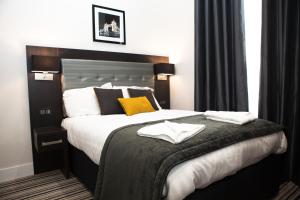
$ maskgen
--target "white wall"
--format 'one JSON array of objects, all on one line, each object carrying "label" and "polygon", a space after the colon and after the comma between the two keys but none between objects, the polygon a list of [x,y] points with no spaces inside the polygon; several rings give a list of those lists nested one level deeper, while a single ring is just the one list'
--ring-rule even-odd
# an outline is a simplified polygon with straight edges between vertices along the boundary
[{"label": "white wall", "polygon": [[258,116],[258,110],[259,88],[260,60],[261,38],[261,34],[262,0],[244,0],[245,26],[246,51],[248,84],[249,106],[249,111],[253,113],[254,115]]},{"label": "white wall", "polygon": [[[34,45],[98,50],[144,54],[164,55],[170,57],[170,61],[176,64],[176,76],[171,77],[171,108],[193,109],[194,59],[194,0],[125,0],[87,0],[83,1],[65,0],[0,0],[0,66],[1,70],[0,77],[0,92],[1,96],[0,105],[0,181],[32,174],[32,162],[29,119],[28,97],[25,52],[25,45]],[[92,41],[92,4],[96,4],[126,11],[126,36],[127,42],[126,46],[113,44],[97,43]]]}]

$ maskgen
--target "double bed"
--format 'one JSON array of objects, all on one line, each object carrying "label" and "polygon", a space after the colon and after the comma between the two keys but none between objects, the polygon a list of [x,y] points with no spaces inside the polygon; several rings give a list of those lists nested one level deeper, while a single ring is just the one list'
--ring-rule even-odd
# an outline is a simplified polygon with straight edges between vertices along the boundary
[{"label": "double bed", "polygon": [[[167,176],[161,196],[161,199],[171,200],[190,199],[201,197],[205,199],[225,198],[227,194],[229,198],[241,198],[245,199],[250,198],[266,197],[274,194],[280,182],[280,154],[284,153],[287,145],[283,131],[279,131],[264,136],[242,141],[181,163],[172,168]],[[71,161],[73,168],[73,172],[93,193],[97,180],[98,169],[101,164],[100,158],[103,148],[107,139],[112,132],[122,127],[154,121],[174,119],[191,116],[201,115],[202,113],[192,111],[174,110],[166,110],[160,109],[156,112],[144,113],[131,116],[126,116],[125,114],[99,115],[91,115],[75,117],[68,117],[62,120],[62,126],[68,131],[68,139],[71,149]],[[152,77],[152,64],[136,63],[81,60],[71,59],[62,59],[63,75],[63,89],[67,90],[71,89],[98,85],[107,82],[107,76],[112,83],[119,86],[122,85],[130,86],[135,85],[153,88],[154,84]],[[272,190],[261,191],[262,194],[257,193],[256,188],[257,184],[249,177],[249,180],[241,179],[243,186],[248,187],[247,181],[250,181],[249,195],[243,193],[243,197],[239,196],[240,191],[245,191],[237,189],[236,194],[228,194],[224,190],[216,189],[221,193],[209,192],[215,190],[210,188],[215,186],[217,188],[228,187],[228,192],[231,185],[236,185],[234,177],[239,177],[241,168],[246,174],[250,173],[256,179],[268,180],[266,183],[273,187],[264,186]],[[267,171],[275,173],[270,178],[264,166],[271,165],[276,165]],[[223,186],[218,185],[223,183],[221,180],[229,176],[233,181],[226,182],[226,178]],[[262,169],[255,169],[254,165],[259,162],[263,163]],[[253,167],[254,172],[251,172]]]},{"label": "double bed", "polygon": [[[284,152],[286,148],[286,142],[283,131],[262,137],[244,141],[193,159],[180,164],[175,167],[170,171],[166,181],[162,196],[169,200],[184,199],[196,189],[202,189],[209,185],[230,175],[234,174],[241,169],[245,168],[262,160],[272,154],[280,154]],[[68,139],[71,145],[84,153],[95,167],[97,170],[100,160],[101,152],[107,137],[112,131],[123,126],[156,120],[169,119],[200,114],[196,112],[176,110],[162,110],[152,113],[144,113],[135,115],[129,117],[125,115],[99,115],[63,119],[62,125],[68,132]],[[274,174],[275,176],[280,174]]]},{"label": "double bed", "polygon": [[[191,111],[160,109],[154,112],[145,113],[129,116],[124,114],[102,115],[96,112],[92,115],[73,116],[63,115],[62,97],[64,92],[77,88],[98,87],[110,81],[115,86],[134,86],[155,88],[154,94],[158,97],[158,102],[164,102],[163,98],[168,97],[169,81],[156,81],[153,72],[153,64],[161,62],[168,62],[168,57],[96,51],[73,49],[27,46],[28,79],[31,116],[31,127],[38,127],[60,125],[67,130],[70,153],[70,165],[72,173],[93,193],[101,181],[98,177],[103,168],[103,157],[107,155],[108,144],[116,130],[126,127],[143,127],[144,122],[166,120],[174,121],[185,118],[201,118],[202,122],[210,124],[214,123],[201,117],[202,113]],[[220,147],[210,152],[204,152],[182,159],[169,169],[165,171],[166,175],[162,185],[162,191],[153,200],[159,199],[174,200],[184,199],[188,200],[237,199],[269,199],[276,194],[281,183],[282,159],[287,147],[285,136],[281,129],[269,130],[265,129],[268,133],[264,135],[264,131],[257,137],[252,136],[234,143],[225,145],[221,142],[214,147]],[[54,79],[51,83],[35,81],[30,69],[33,56],[53,56],[61,59],[61,74],[55,74]],[[135,131],[136,140],[148,141],[152,144],[159,144],[159,147],[171,149],[195,141],[201,133],[185,142],[174,145],[165,141],[137,136]],[[34,150],[35,173],[44,172],[51,163],[51,159],[41,158]],[[39,120],[38,111],[46,106],[50,106],[53,114],[48,116],[46,120]],[[245,126],[230,126],[236,131],[253,127],[250,123]],[[118,176],[115,180],[112,176],[106,177],[106,181],[117,182]],[[52,96],[45,98],[40,95],[51,91]],[[127,161],[123,158],[121,165],[123,171]],[[120,193],[120,189],[112,188],[114,193]],[[209,125],[203,133],[204,134],[210,131]],[[144,182],[136,187],[144,188]],[[215,123],[221,127],[228,125]],[[142,150],[144,146],[140,146],[138,151]],[[157,187],[154,185],[146,183],[151,187]],[[133,198],[135,199],[150,199],[148,198]],[[121,148],[126,150],[126,145]],[[148,170],[146,166],[145,170],[146,174]],[[142,163],[136,160],[137,164]]]}]

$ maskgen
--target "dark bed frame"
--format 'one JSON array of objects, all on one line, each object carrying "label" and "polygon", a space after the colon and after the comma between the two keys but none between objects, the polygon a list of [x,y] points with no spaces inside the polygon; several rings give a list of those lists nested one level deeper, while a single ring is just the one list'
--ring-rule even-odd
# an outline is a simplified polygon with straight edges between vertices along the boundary
[{"label": "dark bed frame", "polygon": [[[31,69],[31,59],[33,55],[38,56],[55,56],[61,58],[119,61],[132,62],[156,63],[169,61],[169,57],[146,55],[109,52],[74,49],[30,46],[26,46],[29,96],[30,110],[31,130],[38,127],[51,126],[60,126],[61,120],[63,119],[62,104],[61,78],[60,74],[54,75],[54,81],[50,82],[43,82],[35,81]],[[227,177],[220,181],[214,183],[203,189],[197,190],[186,198],[188,200],[194,200],[199,199],[203,200],[224,199],[228,199],[233,200],[237,199],[250,200],[269,199],[277,193],[281,181],[282,155],[271,155],[256,164],[243,169],[231,176]],[[70,162],[72,173],[93,193],[97,176],[98,166],[95,164],[81,151],[69,144],[70,148]],[[59,151],[52,155],[38,154],[33,146],[34,173],[38,173],[59,168],[61,160],[57,160]],[[163,100],[169,98],[169,81],[161,82],[156,80],[155,85],[156,95]],[[48,116],[39,116],[39,110],[46,107],[52,109],[52,114]],[[47,96],[51,93],[51,97]],[[32,132],[32,140],[33,138],[33,130]]]},{"label": "dark bed frame", "polygon": [[[265,200],[270,199],[277,194],[281,182],[282,160],[283,155],[277,155],[273,154],[258,163],[243,169],[234,174],[214,183],[203,189],[198,189],[184,200],[219,200],[223,199],[234,200]],[[85,153],[70,144],[69,143],[70,151],[71,172],[93,193],[94,193],[98,169],[98,165],[92,162]]]}]

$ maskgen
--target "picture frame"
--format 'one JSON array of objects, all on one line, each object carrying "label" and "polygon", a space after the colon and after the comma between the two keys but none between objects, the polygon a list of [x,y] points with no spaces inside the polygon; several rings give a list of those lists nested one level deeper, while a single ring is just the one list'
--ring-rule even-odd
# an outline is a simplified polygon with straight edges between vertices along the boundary
[{"label": "picture frame", "polygon": [[93,41],[98,42],[102,42],[120,44],[125,45],[126,43],[125,18],[125,12],[124,11],[106,7],[96,5],[92,5],[93,29]]}]

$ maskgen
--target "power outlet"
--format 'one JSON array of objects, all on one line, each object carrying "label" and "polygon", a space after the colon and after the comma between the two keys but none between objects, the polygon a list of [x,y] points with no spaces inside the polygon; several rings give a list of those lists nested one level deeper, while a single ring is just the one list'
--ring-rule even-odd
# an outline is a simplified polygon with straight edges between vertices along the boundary
[{"label": "power outlet", "polygon": [[47,109],[40,109],[40,115],[50,115],[51,113],[51,109],[49,108],[45,108]]},{"label": "power outlet", "polygon": [[50,109],[46,109],[46,114],[49,115],[51,114],[51,110]]}]

